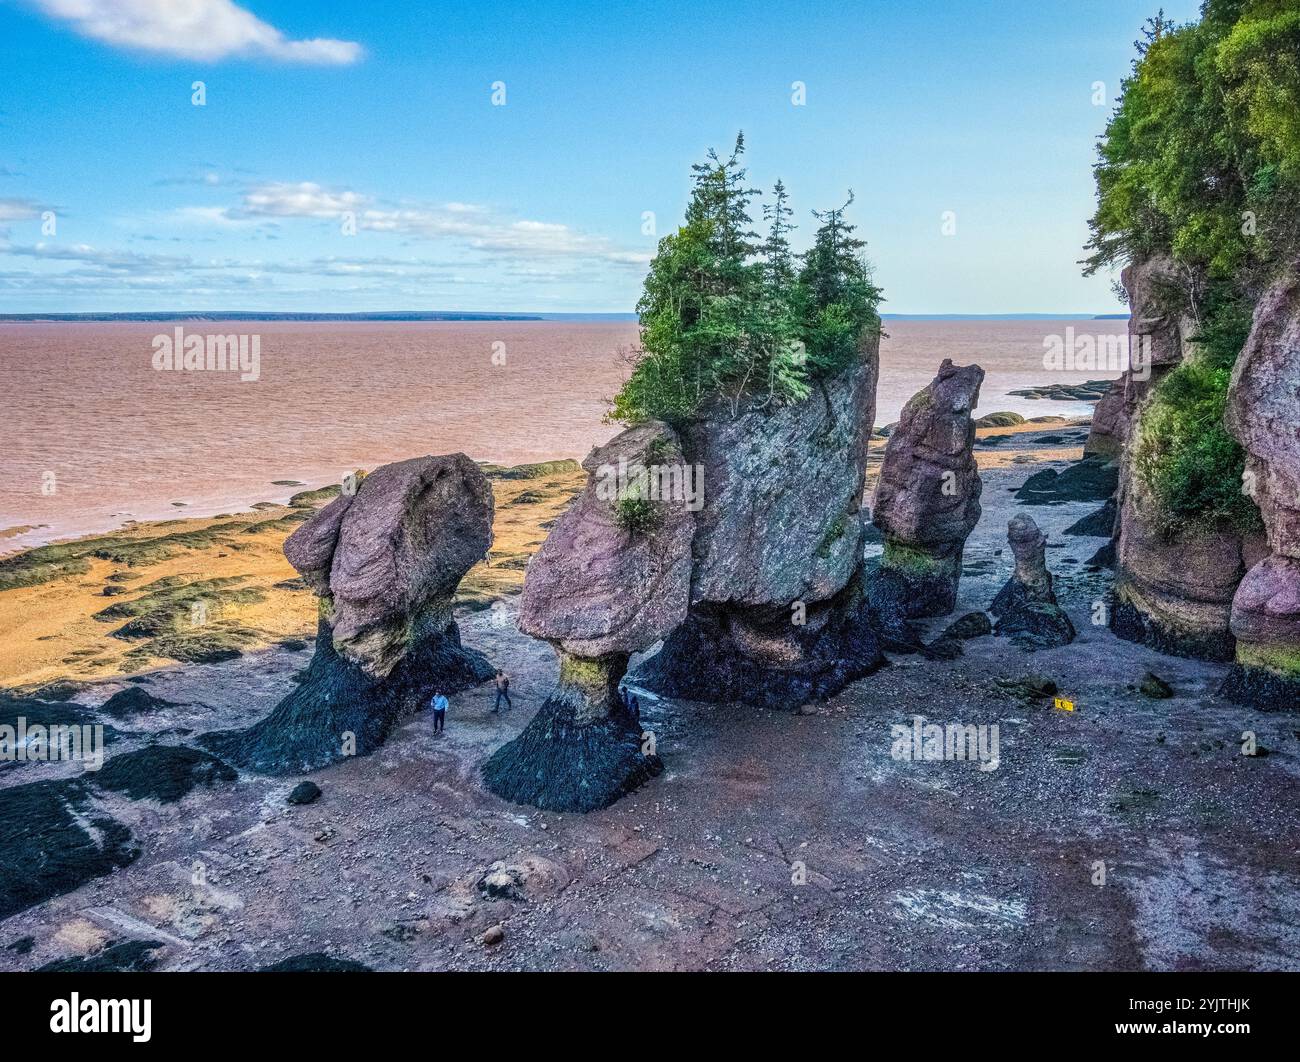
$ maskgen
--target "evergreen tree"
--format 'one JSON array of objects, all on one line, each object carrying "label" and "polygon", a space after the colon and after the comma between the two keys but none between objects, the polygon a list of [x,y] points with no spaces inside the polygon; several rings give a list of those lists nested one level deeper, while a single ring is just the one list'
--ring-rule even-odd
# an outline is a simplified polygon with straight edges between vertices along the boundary
[{"label": "evergreen tree", "polygon": [[1174,23],[1165,16],[1164,9],[1160,8],[1155,16],[1148,18],[1141,29],[1142,37],[1134,43],[1134,47],[1139,57],[1135,64],[1146,55],[1152,45],[1160,40],[1162,36],[1173,28]]},{"label": "evergreen tree", "polygon": [[792,213],[784,184],[776,183],[773,204],[763,211],[770,228],[762,244],[753,230],[749,203],[760,193],[747,186],[742,133],[727,159],[710,150],[705,162],[692,166],[693,188],[683,227],[661,240],[637,307],[642,327],[641,347],[633,353],[633,373],[614,401],[611,418],[627,422],[656,417],[676,424],[689,419],[710,399],[726,399],[734,409],[800,401],[809,395],[809,380],[818,373],[836,371],[856,355],[861,328],[874,317],[879,294],[860,255],[864,244],[843,219],[843,208],[817,217],[823,224],[810,255],[798,272],[789,240]]},{"label": "evergreen tree", "polygon": [[773,204],[763,206],[764,217],[769,223],[769,234],[762,247],[767,269],[767,283],[772,291],[789,291],[793,286],[795,279],[794,260],[789,241],[789,233],[796,228],[789,220],[795,212],[788,206],[788,195],[782,181],[778,179],[773,190]]},{"label": "evergreen tree", "polygon": [[864,255],[866,242],[854,236],[856,227],[845,221],[844,212],[855,201],[851,190],[843,207],[811,212],[821,224],[815,233],[813,245],[803,256],[803,267],[798,276],[798,296],[809,360],[815,370],[834,372],[848,364],[856,355],[860,336],[864,328],[879,326],[876,311],[881,293],[873,283]]}]

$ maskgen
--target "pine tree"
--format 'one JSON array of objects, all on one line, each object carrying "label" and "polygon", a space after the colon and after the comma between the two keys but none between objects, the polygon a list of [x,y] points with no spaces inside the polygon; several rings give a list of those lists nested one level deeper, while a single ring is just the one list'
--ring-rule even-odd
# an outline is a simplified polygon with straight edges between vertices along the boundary
[{"label": "pine tree", "polygon": [[614,402],[610,418],[629,422],[654,417],[677,423],[690,419],[711,399],[726,399],[733,410],[800,401],[809,395],[811,376],[837,370],[856,357],[861,330],[874,320],[878,295],[861,254],[865,245],[843,219],[844,208],[814,215],[822,224],[800,268],[788,242],[792,215],[784,183],[776,183],[773,204],[762,212],[770,228],[763,243],[752,230],[750,203],[759,193],[746,185],[743,133],[727,159],[710,150],[704,162],[692,166],[693,188],[683,227],[661,240],[637,307],[642,327],[641,348],[632,354],[633,372]]},{"label": "pine tree", "polygon": [[789,241],[789,233],[798,227],[789,222],[794,212],[788,205],[788,194],[782,181],[778,179],[773,190],[773,204],[763,206],[764,219],[769,222],[769,234],[762,248],[766,263],[769,288],[775,290],[788,291],[793,285],[795,278],[794,260]]},{"label": "pine tree", "polygon": [[821,223],[815,234],[813,245],[803,256],[803,266],[798,278],[798,300],[810,362],[816,371],[834,372],[848,364],[855,355],[863,328],[879,325],[876,310],[881,292],[873,283],[864,255],[866,242],[854,236],[857,227],[845,221],[844,213],[855,199],[851,189],[842,207],[811,213]]},{"label": "pine tree", "polygon": [[1152,45],[1158,41],[1170,30],[1174,28],[1174,22],[1166,17],[1162,6],[1158,11],[1156,15],[1148,18],[1141,29],[1142,38],[1134,42],[1134,46],[1140,58],[1145,56]]}]

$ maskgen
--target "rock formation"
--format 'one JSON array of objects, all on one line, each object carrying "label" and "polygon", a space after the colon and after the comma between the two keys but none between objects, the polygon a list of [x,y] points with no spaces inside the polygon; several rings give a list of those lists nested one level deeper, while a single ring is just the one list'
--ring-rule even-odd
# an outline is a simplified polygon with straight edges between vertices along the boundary
[{"label": "rock formation", "polygon": [[1015,561],[1014,573],[993,600],[989,610],[999,619],[994,627],[994,634],[1010,637],[1014,643],[1029,651],[1066,645],[1074,639],[1076,632],[1071,621],[1055,600],[1052,576],[1046,566],[1045,553],[1046,539],[1032,518],[1025,514],[1017,514],[1008,524],[1008,539]]},{"label": "rock formation", "polygon": [[1117,635],[1174,655],[1226,662],[1234,657],[1234,642],[1229,626],[1233,597],[1250,563],[1260,555],[1256,540],[1230,531],[1208,532],[1193,530],[1167,535],[1159,529],[1154,513],[1156,503],[1139,477],[1130,476],[1124,489],[1116,557],[1117,571],[1110,625]]},{"label": "rock formation", "polygon": [[1170,311],[1171,293],[1185,283],[1185,278],[1172,258],[1166,255],[1158,255],[1122,270],[1121,281],[1127,293],[1130,309],[1128,332],[1130,367],[1123,372],[1095,407],[1089,437],[1085,445],[1085,456],[1118,456],[1126,445],[1143,403],[1153,387],[1184,359],[1188,342],[1195,329],[1194,321],[1184,315]]},{"label": "rock formation", "polygon": [[737,412],[719,401],[680,430],[684,460],[702,470],[706,496],[696,518],[689,614],[656,656],[637,671],[636,682],[666,695],[706,701],[731,701],[787,708],[833,693],[882,662],[876,637],[870,627],[861,582],[863,531],[860,503],[864,486],[867,448],[874,416],[879,336],[864,335],[858,361],[834,377],[814,383],[812,395],[801,403],[776,407],[755,402]]},{"label": "rock formation", "polygon": [[[1169,534],[1158,525],[1155,499],[1132,467],[1132,447],[1125,447],[1119,486],[1114,602],[1109,623],[1117,635],[1177,655],[1214,660],[1232,660],[1235,649],[1230,624],[1232,598],[1247,568],[1260,557],[1260,544],[1252,537],[1228,531],[1209,532],[1192,528]],[[1139,427],[1144,404],[1153,387],[1184,359],[1196,358],[1194,322],[1167,309],[1171,288],[1181,283],[1178,268],[1171,259],[1161,256],[1127,267],[1122,275],[1131,306],[1130,341],[1135,368],[1122,377],[1125,399],[1120,434],[1127,444]]]},{"label": "rock formation", "polygon": [[644,746],[641,726],[618,693],[631,654],[648,648],[683,622],[689,606],[696,516],[686,495],[690,484],[677,435],[667,425],[651,421],[628,429],[583,461],[589,477],[585,489],[560,518],[527,569],[518,624],[525,633],[550,641],[560,657],[560,682],[522,733],[491,756],[482,773],[489,789],[507,799],[557,811],[587,811],[605,807],[661,770],[659,759]]},{"label": "rock formation", "polygon": [[474,462],[462,454],[422,457],[384,466],[362,479],[355,492],[339,495],[293,533],[285,543],[285,555],[320,599],[316,651],[303,681],[266,718],[247,730],[206,735],[204,744],[238,764],[271,774],[313,770],[349,755],[373,752],[403,715],[423,707],[436,690],[450,695],[490,678],[493,671],[482,654],[462,648],[451,602],[462,576],[487,553],[492,541],[493,499],[490,484]]},{"label": "rock formation", "polygon": [[1227,426],[1246,451],[1245,486],[1258,506],[1265,528],[1269,555],[1249,569],[1236,592],[1231,609],[1231,631],[1236,640],[1235,665],[1223,688],[1227,697],[1265,709],[1300,709],[1300,262],[1289,275],[1273,286],[1256,306],[1251,333],[1235,365],[1225,418]]},{"label": "rock formation", "polygon": [[1084,456],[1118,457],[1124,446],[1127,428],[1126,403],[1126,393],[1127,380],[1122,376],[1106,392],[1094,408],[1089,434],[1084,449]]},{"label": "rock formation", "polygon": [[944,615],[954,609],[965,541],[980,517],[981,482],[973,452],[975,426],[971,416],[985,374],[979,366],[958,367],[945,358],[934,381],[906,404],[897,428],[889,437],[872,506],[873,522],[883,533],[885,546],[878,573],[873,576],[869,592],[877,611],[885,615],[902,606],[905,618]]}]

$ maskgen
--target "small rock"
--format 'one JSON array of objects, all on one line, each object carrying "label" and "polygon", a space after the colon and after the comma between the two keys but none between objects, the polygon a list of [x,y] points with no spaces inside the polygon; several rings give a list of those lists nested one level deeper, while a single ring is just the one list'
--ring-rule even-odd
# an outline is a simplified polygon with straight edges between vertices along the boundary
[{"label": "small rock", "polygon": [[1040,675],[1030,675],[1020,679],[996,679],[998,686],[1018,694],[1032,698],[1043,698],[1054,697],[1058,691],[1058,685],[1051,678]]},{"label": "small rock", "polygon": [[1168,699],[1175,695],[1173,688],[1167,682],[1148,670],[1144,675],[1138,687],[1142,694],[1153,699]]},{"label": "small rock", "polygon": [[967,613],[953,623],[942,633],[941,638],[952,638],[967,640],[992,634],[993,626],[987,614],[981,611]]},{"label": "small rock", "polygon": [[313,803],[322,795],[322,790],[312,781],[303,781],[292,790],[287,799],[289,804],[300,805],[305,805]]},{"label": "small rock", "polygon": [[500,924],[496,924],[485,931],[480,938],[480,943],[486,946],[493,946],[502,942],[505,937],[505,932],[504,927]]},{"label": "small rock", "polygon": [[520,868],[509,866],[499,861],[491,865],[488,871],[477,883],[478,891],[487,899],[499,899],[520,900],[525,899],[522,892],[523,876]]}]

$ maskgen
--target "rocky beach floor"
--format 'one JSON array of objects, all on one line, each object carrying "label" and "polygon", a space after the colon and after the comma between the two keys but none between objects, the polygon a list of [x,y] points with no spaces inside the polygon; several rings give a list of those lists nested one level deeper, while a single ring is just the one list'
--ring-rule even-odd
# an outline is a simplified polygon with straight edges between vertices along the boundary
[{"label": "rocky beach floor", "polygon": [[[1016,497],[1029,475],[1079,459],[1087,425],[1066,422],[979,431],[983,516],[967,543],[958,610],[929,628],[988,605],[1012,570],[1005,529],[1012,514],[1028,511],[1049,537],[1048,563],[1079,637],[1069,646],[1029,654],[992,635],[968,641],[956,660],[901,655],[824,703],[791,712],[640,698],[666,772],[608,810],[565,816],[507,804],[483,790],[477,771],[490,753],[522,729],[557,677],[553,651],[514,629],[516,595],[528,557],[583,478],[561,465],[530,478],[495,478],[497,517],[493,565],[475,568],[462,586],[461,636],[512,674],[513,712],[493,714],[490,684],[457,696],[439,738],[424,715],[409,720],[378,753],[311,774],[322,795],[308,805],[287,802],[299,779],[203,777],[166,795],[95,786],[64,802],[88,852],[129,848],[120,868],[11,913],[0,922],[0,969],[29,969],[71,960],[175,970],[244,970],[329,957],[383,970],[1295,969],[1300,966],[1300,717],[1249,711],[1215,696],[1226,667],[1165,656],[1119,639],[1093,620],[1112,576],[1089,562],[1106,539],[1062,533],[1102,501]],[[175,521],[105,536],[118,542],[172,537],[167,545],[63,549],[69,572],[0,590],[0,673],[9,688],[45,687],[42,704],[62,704],[113,727],[108,758],[250,722],[269,712],[310,658],[314,603],[278,550],[310,498],[298,504],[208,521]],[[969,762],[909,762],[892,757],[892,725],[929,722],[998,725],[1001,750],[996,770]],[[33,785],[72,780],[80,768],[65,763],[0,765],[0,859],[43,825],[19,814]],[[242,655],[201,664],[204,646],[177,644],[174,587],[231,578],[207,589],[223,646]],[[1026,677],[1051,678],[1072,712],[1015,684]],[[1153,699],[1137,689],[1149,670],[1173,688],[1173,697]],[[112,713],[97,714],[115,693],[146,691]],[[107,622],[94,612],[155,596]],[[1242,755],[1245,733],[1254,733],[1261,755]],[[110,632],[147,616],[128,640]]]}]

